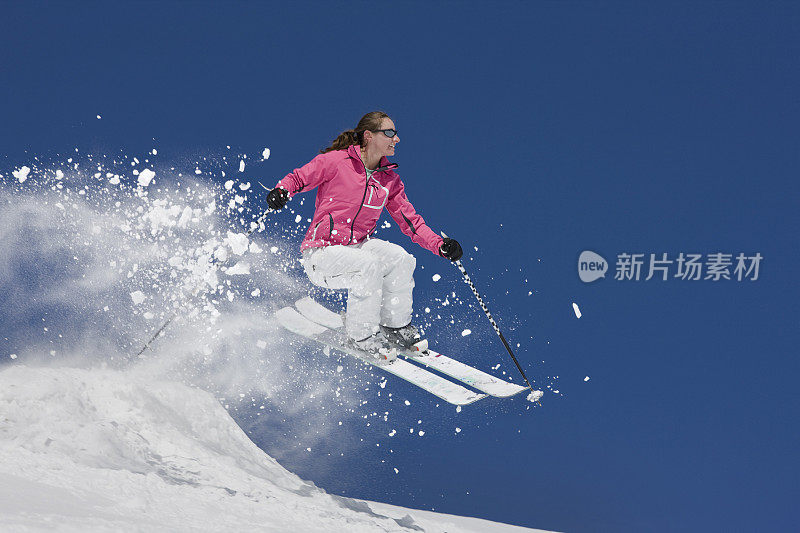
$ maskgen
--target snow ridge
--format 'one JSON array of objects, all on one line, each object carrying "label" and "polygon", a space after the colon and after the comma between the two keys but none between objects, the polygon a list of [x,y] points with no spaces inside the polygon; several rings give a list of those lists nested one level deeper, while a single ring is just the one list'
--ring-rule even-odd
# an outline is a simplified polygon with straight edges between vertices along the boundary
[{"label": "snow ridge", "polygon": [[367,504],[331,496],[281,467],[276,461],[256,447],[210,394],[175,382],[151,381],[132,372],[67,368],[34,368],[18,365],[0,371],[0,450],[6,459],[0,466],[2,485],[22,487],[21,496],[27,493],[70,495],[69,510],[53,506],[48,516],[32,511],[31,500],[0,492],[0,529],[17,525],[44,526],[54,513],[67,529],[104,529],[152,527],[164,530],[243,530],[254,526],[271,531],[334,531],[345,522],[352,531],[419,529],[409,516],[401,525],[395,520],[372,512]]}]

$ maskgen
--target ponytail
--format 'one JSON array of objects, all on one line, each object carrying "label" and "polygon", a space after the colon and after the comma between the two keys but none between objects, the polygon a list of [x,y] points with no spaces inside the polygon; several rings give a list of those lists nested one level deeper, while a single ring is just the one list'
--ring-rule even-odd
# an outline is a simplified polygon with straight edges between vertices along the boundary
[{"label": "ponytail", "polygon": [[363,133],[368,130],[375,130],[379,129],[383,118],[389,118],[386,113],[379,111],[373,111],[365,115],[360,119],[358,124],[355,129],[350,129],[340,133],[330,146],[320,151],[320,153],[326,153],[330,151],[347,149],[350,145],[363,145]]},{"label": "ponytail", "polygon": [[358,133],[355,130],[351,129],[343,132],[337,136],[337,137],[329,147],[320,151],[320,153],[326,153],[333,150],[340,150],[345,149],[354,144],[361,144]]}]

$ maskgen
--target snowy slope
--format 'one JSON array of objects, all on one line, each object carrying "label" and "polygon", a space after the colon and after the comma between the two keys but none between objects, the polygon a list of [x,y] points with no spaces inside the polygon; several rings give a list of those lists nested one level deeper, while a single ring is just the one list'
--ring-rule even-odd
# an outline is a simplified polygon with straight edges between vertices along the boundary
[{"label": "snowy slope", "polygon": [[17,365],[0,372],[0,531],[27,531],[57,528],[62,531],[241,531],[255,528],[260,531],[496,531],[505,532],[533,530],[475,519],[456,517],[333,496],[290,473],[252,443],[212,395],[176,382],[155,381],[134,371],[119,372],[106,369],[40,368]]}]

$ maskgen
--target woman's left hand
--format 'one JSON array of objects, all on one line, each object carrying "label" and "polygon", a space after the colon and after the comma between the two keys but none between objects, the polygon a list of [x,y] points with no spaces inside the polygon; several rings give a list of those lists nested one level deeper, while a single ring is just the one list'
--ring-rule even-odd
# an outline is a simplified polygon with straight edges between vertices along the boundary
[{"label": "woman's left hand", "polygon": [[444,238],[442,245],[440,246],[439,253],[441,256],[452,261],[457,261],[462,257],[463,253],[462,249],[459,243],[454,239],[448,238]]}]

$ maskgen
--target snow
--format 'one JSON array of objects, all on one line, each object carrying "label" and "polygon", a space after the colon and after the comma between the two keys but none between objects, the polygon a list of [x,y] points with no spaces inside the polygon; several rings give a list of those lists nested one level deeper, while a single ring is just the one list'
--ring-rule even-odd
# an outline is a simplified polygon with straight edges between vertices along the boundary
[{"label": "snow", "polygon": [[239,172],[244,172],[245,168],[245,164],[244,160],[240,160],[239,168]]},{"label": "snow", "polygon": [[224,185],[225,189],[227,190],[231,190],[234,184],[234,181],[232,180],[227,180]]},{"label": "snow", "polygon": [[432,276],[432,280],[435,282],[437,282],[441,279],[441,275],[437,273]]},{"label": "snow", "polygon": [[[540,391],[536,390],[538,391],[533,391],[527,396],[527,400],[532,402],[536,402],[540,400],[543,395],[543,391]],[[558,393],[558,390],[553,392]]]},{"label": "snow", "polygon": [[262,157],[265,161],[266,160],[269,158],[270,154],[270,150],[269,148],[265,148],[262,153]]},{"label": "snow", "polygon": [[581,312],[577,304],[573,302],[572,305],[574,312],[577,318],[580,319],[582,315],[581,316]]},{"label": "snow", "polygon": [[155,176],[155,174],[151,169],[146,169],[141,171],[138,177],[138,184],[143,187],[147,187]]},{"label": "snow", "polygon": [[31,169],[27,166],[24,166],[17,170],[12,171],[13,176],[18,179],[19,183],[23,183],[28,177]]},{"label": "snow", "polygon": [[240,261],[235,265],[227,269],[226,274],[231,276],[236,275],[250,275],[250,264],[244,261]]},{"label": "snow", "polygon": [[470,329],[464,329],[461,334],[463,336],[467,336],[471,334],[472,333]]},{"label": "snow", "polygon": [[[240,180],[230,180],[225,192],[221,186],[226,177],[214,178],[212,188],[192,176],[190,165],[177,175],[159,167],[159,180],[147,192],[156,172],[126,157],[115,165],[99,160],[72,172],[33,166],[33,175],[25,184],[24,194],[30,195],[30,205],[41,206],[41,214],[55,213],[54,231],[65,229],[75,233],[68,255],[81,265],[81,286],[93,289],[74,298],[90,313],[103,314],[98,327],[117,323],[120,335],[134,353],[174,312],[180,317],[147,353],[150,366],[170,366],[170,347],[183,346],[183,337],[193,337],[186,349],[189,369],[195,361],[202,372],[217,372],[217,339],[228,336],[220,332],[236,323],[237,347],[254,357],[230,359],[272,373],[287,366],[294,377],[300,366],[282,365],[278,344],[268,331],[255,331],[265,324],[263,309],[252,319],[247,311],[287,296],[280,289],[293,279],[297,254],[272,245],[284,241],[265,233],[244,234],[252,215],[247,196],[238,196],[239,215],[224,208],[242,187]],[[255,499],[273,488],[248,490],[262,481],[243,465],[240,450],[208,445],[231,422],[224,411],[217,419],[203,402],[180,400],[204,412],[196,420],[184,421],[181,409],[172,410],[144,399],[169,373],[142,379],[130,371],[114,375],[139,390],[119,386],[115,392],[96,388],[108,380],[105,370],[87,370],[71,399],[52,392],[61,384],[42,386],[40,402],[71,403],[70,410],[42,407],[53,414],[49,427],[45,421],[15,424],[12,416],[23,403],[9,407],[8,399],[19,389],[2,378],[7,375],[0,366],[0,453],[14,461],[22,454],[22,466],[0,464],[0,528],[43,529],[52,521],[62,530],[153,530],[192,530],[237,530],[256,522],[261,530],[297,531],[296,522],[282,527],[266,511],[256,510]],[[0,356],[7,370],[35,360],[61,361],[45,351],[36,356],[29,347],[8,345]],[[125,364],[104,336],[92,338],[93,329],[81,333],[89,344],[103,345],[103,356],[115,369]],[[384,378],[365,390],[394,402],[394,408],[402,408],[402,398],[392,397],[393,382]],[[314,523],[301,530],[359,530],[350,518]],[[222,527],[210,509],[223,516],[232,497],[232,527]],[[397,522],[375,525],[370,513],[364,530],[398,530]],[[33,195],[40,179],[48,180],[54,194],[47,197]],[[57,350],[85,368],[91,364],[60,344]],[[219,462],[234,463],[232,473],[207,462],[211,447]],[[274,505],[290,508],[295,505],[294,492]],[[316,507],[319,516],[335,516],[339,507],[331,514],[324,501]],[[39,378],[29,377],[20,387],[33,392]],[[43,500],[27,502],[17,494],[41,493]],[[268,376],[269,387],[283,385],[283,377]],[[350,377],[334,360],[337,380]],[[24,449],[27,444],[41,446],[31,458]],[[363,393],[356,383],[356,391],[341,387],[343,396]],[[48,497],[70,503],[62,511]],[[53,339],[62,337],[47,316]],[[318,454],[321,446],[304,442],[298,451],[311,445]],[[197,339],[193,332],[208,332],[208,338]],[[391,442],[397,443],[410,437],[404,433]],[[250,256],[270,249],[274,255]],[[88,456],[94,457],[92,465],[81,463]],[[425,525],[426,530],[453,529]],[[401,410],[413,415],[416,405]],[[414,436],[429,436],[417,427]],[[190,525],[178,522],[191,514]],[[414,394],[405,406],[418,403]],[[404,509],[397,519],[415,511]],[[109,404],[96,410],[94,402]],[[239,162],[233,159],[228,172]]]},{"label": "snow", "polygon": [[191,220],[193,216],[193,212],[190,206],[186,206],[182,212],[177,224],[178,228],[185,228]]},{"label": "snow", "polygon": [[211,394],[178,382],[158,380],[144,371],[65,368],[35,368],[16,364],[0,371],[0,413],[4,422],[0,437],[0,454],[13,460],[0,462],[0,530],[29,531],[51,530],[76,531],[234,531],[317,532],[340,531],[357,532],[415,530],[508,533],[534,530],[477,519],[453,516],[330,495],[288,471],[253,444]]},{"label": "snow", "polygon": [[225,243],[230,246],[234,254],[238,255],[242,255],[247,251],[249,243],[248,237],[243,233],[235,233],[228,230]]}]

